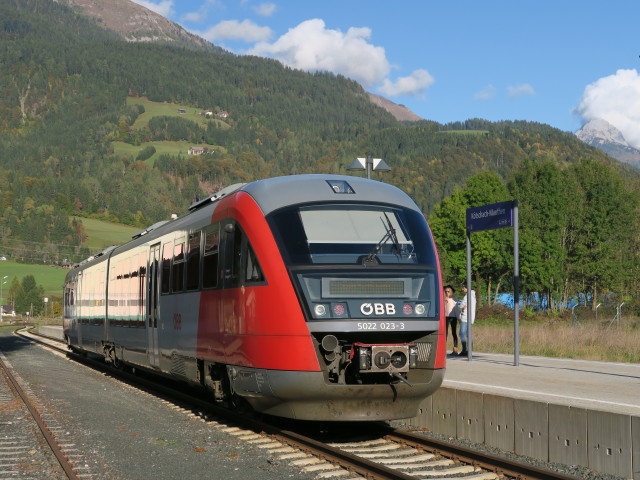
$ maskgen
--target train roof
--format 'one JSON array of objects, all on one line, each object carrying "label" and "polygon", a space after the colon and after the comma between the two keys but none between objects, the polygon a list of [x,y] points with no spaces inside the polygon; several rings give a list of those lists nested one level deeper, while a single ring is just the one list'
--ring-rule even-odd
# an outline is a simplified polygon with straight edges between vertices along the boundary
[{"label": "train roof", "polygon": [[339,175],[307,174],[276,177],[256,181],[242,185],[235,185],[230,188],[243,191],[251,195],[258,204],[265,215],[279,209],[291,205],[327,201],[389,203],[413,209],[419,210],[417,206],[406,193],[394,186],[384,183],[358,177]]},{"label": "train roof", "polygon": [[202,200],[197,201],[188,208],[190,212],[195,211],[234,193],[238,191],[243,191],[251,195],[260,206],[265,215],[288,205],[310,203],[321,201],[352,201],[396,204],[417,210],[415,203],[401,190],[391,185],[358,177],[338,175],[307,174],[276,177],[245,183],[234,184],[223,189]]}]

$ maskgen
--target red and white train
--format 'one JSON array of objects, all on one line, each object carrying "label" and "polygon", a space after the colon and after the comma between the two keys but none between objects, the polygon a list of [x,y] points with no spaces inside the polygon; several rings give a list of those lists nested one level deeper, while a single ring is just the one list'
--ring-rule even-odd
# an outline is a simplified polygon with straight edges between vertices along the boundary
[{"label": "red and white train", "polygon": [[434,242],[422,212],[406,194],[391,185],[355,177],[328,175],[304,175],[281,177],[233,185],[191,206],[187,215],[143,229],[126,244],[110,248],[74,267],[65,278],[64,335],[71,350],[99,354],[109,362],[145,369],[207,387],[215,401],[233,405],[244,404],[267,414],[306,420],[387,420],[416,416],[420,402],[435,391],[443,380],[446,352],[440,269]]}]

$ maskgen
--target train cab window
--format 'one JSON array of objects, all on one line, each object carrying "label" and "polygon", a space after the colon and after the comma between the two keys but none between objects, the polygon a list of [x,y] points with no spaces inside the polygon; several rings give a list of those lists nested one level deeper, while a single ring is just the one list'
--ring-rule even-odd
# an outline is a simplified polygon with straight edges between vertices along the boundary
[{"label": "train cab window", "polygon": [[233,239],[231,245],[231,264],[230,275],[227,276],[227,286],[231,287],[235,287],[248,284],[264,282],[264,276],[256,255],[246,235],[238,224],[236,225],[233,232]]},{"label": "train cab window", "polygon": [[74,298],[75,282],[69,282],[66,286],[64,293],[64,300],[65,306],[73,306],[74,304]]},{"label": "train cab window", "polygon": [[260,282],[264,281],[264,276],[259,264],[256,256],[251,245],[247,244],[246,254],[245,277],[245,283],[251,283]]},{"label": "train cab window", "polygon": [[219,247],[220,241],[219,225],[215,224],[205,232],[203,267],[203,288],[213,288],[217,287],[218,283]]},{"label": "train cab window", "polygon": [[241,276],[242,244],[244,233],[239,226],[235,226],[233,233],[233,237],[231,251],[231,258],[232,262],[230,276],[228,286],[237,287],[241,285]]},{"label": "train cab window", "polygon": [[190,235],[189,238],[188,252],[186,266],[187,271],[186,274],[186,290],[195,290],[199,288],[200,268],[200,244],[201,232],[197,232]]},{"label": "train cab window", "polygon": [[166,294],[170,293],[171,281],[170,283],[171,264],[173,244],[170,242],[163,245],[162,269],[161,293]]},{"label": "train cab window", "polygon": [[271,214],[267,219],[272,227],[275,236],[287,264],[303,265],[320,264],[353,265],[367,263],[385,265],[396,264],[434,266],[436,262],[435,247],[429,236],[424,217],[420,212],[391,205],[341,204],[322,204],[285,208]]},{"label": "train cab window", "polygon": [[174,245],[174,250],[172,270],[172,292],[181,292],[184,288],[184,281],[185,259],[184,251],[185,247],[183,242],[179,242]]}]

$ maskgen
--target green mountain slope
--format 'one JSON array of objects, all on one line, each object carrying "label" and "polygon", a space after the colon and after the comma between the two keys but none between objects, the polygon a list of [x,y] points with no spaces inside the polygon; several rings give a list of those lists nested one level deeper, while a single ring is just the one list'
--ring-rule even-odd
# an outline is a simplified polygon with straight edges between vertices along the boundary
[{"label": "green mountain slope", "polygon": [[[0,182],[0,241],[40,242],[48,255],[55,259],[84,255],[85,235],[83,223],[70,217],[91,217],[143,227],[184,209],[194,200],[224,185],[271,176],[301,173],[343,173],[353,157],[371,155],[384,158],[393,171],[373,177],[406,189],[426,213],[476,173],[492,170],[507,180],[526,159],[549,160],[565,166],[585,158],[605,163],[617,172],[625,168],[567,133],[543,125],[526,122],[491,123],[479,119],[444,126],[428,121],[406,124],[398,122],[386,111],[372,104],[367,93],[356,83],[341,76],[292,70],[273,60],[235,55],[219,50],[206,51],[162,44],[126,43],[73,10],[50,0],[0,0]],[[186,155],[189,146],[208,147],[206,155]],[[626,169],[624,175],[629,182],[637,178],[637,171]],[[210,119],[199,113],[212,111]],[[170,112],[157,107],[170,105]]]}]

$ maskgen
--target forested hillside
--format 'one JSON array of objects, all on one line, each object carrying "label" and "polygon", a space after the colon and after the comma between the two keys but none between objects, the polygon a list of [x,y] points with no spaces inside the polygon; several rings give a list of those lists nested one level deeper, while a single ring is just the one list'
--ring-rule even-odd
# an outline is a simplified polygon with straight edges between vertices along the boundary
[{"label": "forested hillside", "polygon": [[[374,173],[374,178],[402,187],[429,216],[478,174],[492,172],[505,187],[504,195],[527,195],[514,186],[518,177],[531,174],[531,165],[550,164],[562,173],[590,161],[597,165],[596,174],[614,178],[619,192],[631,200],[630,210],[637,215],[638,171],[622,165],[576,139],[574,135],[527,121],[493,123],[478,119],[443,125],[433,122],[401,123],[372,103],[359,84],[341,76],[292,70],[273,60],[163,44],[128,43],[97,27],[92,21],[51,0],[0,0],[0,176],[1,254],[23,261],[49,262],[76,261],[85,256],[83,223],[71,217],[95,217],[142,227],[184,211],[196,196],[203,196],[224,185],[278,175],[302,173],[345,173],[353,157],[369,155],[383,158],[393,169],[388,173]],[[136,122],[149,108],[149,103],[182,105],[185,115],[158,115]],[[620,255],[637,272],[637,237]],[[443,252],[449,275],[460,276],[453,252]],[[186,155],[190,144],[208,148],[204,155]],[[589,202],[586,192],[564,200]],[[632,281],[617,283],[628,290]],[[530,201],[546,202],[543,195]],[[207,117],[192,117],[208,111]],[[539,207],[525,204],[523,210]]]}]

